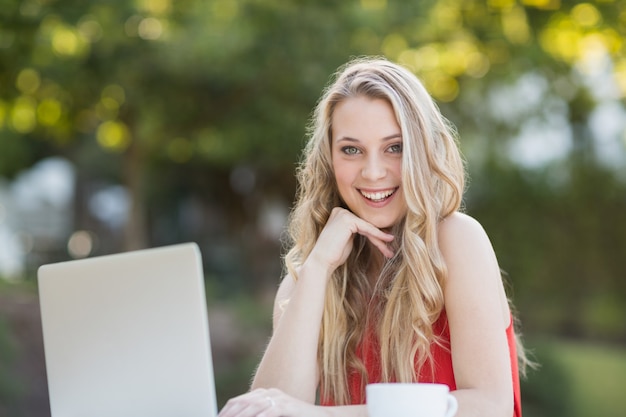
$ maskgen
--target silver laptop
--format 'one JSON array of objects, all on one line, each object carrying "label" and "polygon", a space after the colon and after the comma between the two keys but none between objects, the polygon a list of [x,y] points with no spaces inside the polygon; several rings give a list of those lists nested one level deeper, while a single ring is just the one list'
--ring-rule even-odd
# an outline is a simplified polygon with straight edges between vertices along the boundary
[{"label": "silver laptop", "polygon": [[217,412],[204,284],[200,251],[195,243],[177,245],[46,265],[38,270],[39,291],[51,412],[52,417],[215,417]]}]

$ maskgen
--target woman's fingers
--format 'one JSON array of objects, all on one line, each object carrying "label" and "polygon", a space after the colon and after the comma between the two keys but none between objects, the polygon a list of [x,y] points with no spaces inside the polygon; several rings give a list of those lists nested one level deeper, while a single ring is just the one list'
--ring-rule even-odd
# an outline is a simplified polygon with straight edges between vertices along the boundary
[{"label": "woman's fingers", "polygon": [[378,248],[385,257],[390,258],[394,256],[394,252],[389,248],[388,243],[394,240],[394,235],[384,232],[371,224],[355,216],[357,228],[355,232],[367,238],[374,246]]},{"label": "woman's fingers", "polygon": [[312,415],[313,406],[296,399],[277,389],[266,389],[260,388],[231,399],[226,404],[219,413],[217,417],[301,417],[304,415]]},{"label": "woman's fingers", "polygon": [[369,236],[366,236],[370,241],[385,257],[390,259],[394,256],[394,252],[389,248],[388,241],[373,237]]},{"label": "woman's fingers", "polygon": [[359,234],[367,238],[385,257],[390,258],[395,255],[388,245],[389,242],[393,241],[394,236],[379,229],[370,223],[358,217],[348,210],[341,208],[334,208],[327,222],[319,237],[311,257],[326,266],[332,271],[344,263],[352,250],[353,239],[355,234]]}]

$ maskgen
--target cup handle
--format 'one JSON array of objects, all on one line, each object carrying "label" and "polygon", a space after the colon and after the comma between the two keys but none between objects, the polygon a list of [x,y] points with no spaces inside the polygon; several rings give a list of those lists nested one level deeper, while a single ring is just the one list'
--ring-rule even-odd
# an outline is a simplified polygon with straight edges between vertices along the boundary
[{"label": "cup handle", "polygon": [[451,394],[448,394],[447,403],[448,407],[447,408],[447,412],[445,416],[446,417],[453,417],[456,413],[458,408],[458,404],[457,400],[455,396]]}]

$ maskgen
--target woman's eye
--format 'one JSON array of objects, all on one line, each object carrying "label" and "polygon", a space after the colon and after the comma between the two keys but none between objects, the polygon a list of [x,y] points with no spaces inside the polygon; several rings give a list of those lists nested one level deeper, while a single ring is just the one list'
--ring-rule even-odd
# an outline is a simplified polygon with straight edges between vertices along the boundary
[{"label": "woman's eye", "polygon": [[356,147],[352,146],[346,146],[341,149],[343,153],[347,154],[348,155],[354,155],[359,153],[359,151]]},{"label": "woman's eye", "polygon": [[392,153],[401,153],[402,151],[402,144],[400,143],[396,143],[398,144],[394,144],[389,147],[389,151]]}]

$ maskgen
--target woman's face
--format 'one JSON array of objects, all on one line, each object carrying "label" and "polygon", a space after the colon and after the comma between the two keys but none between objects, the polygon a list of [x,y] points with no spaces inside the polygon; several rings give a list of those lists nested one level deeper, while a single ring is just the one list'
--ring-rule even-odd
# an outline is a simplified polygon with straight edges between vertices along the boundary
[{"label": "woman's face", "polygon": [[336,183],[341,197],[351,211],[359,217],[382,229],[391,227],[402,219],[407,210],[401,182],[402,142],[401,130],[397,122],[391,105],[385,100],[360,96],[342,101],[335,108],[332,118],[331,142],[332,162]]}]

